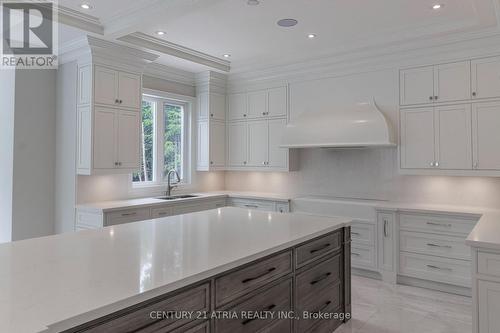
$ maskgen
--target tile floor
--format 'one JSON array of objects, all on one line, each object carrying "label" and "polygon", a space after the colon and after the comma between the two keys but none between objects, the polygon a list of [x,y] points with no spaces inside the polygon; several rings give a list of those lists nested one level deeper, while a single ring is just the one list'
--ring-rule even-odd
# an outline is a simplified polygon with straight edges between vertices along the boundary
[{"label": "tile floor", "polygon": [[399,285],[393,285],[369,278],[352,276],[352,320],[334,332],[336,333],[472,333],[472,302],[471,298],[419,288]]}]

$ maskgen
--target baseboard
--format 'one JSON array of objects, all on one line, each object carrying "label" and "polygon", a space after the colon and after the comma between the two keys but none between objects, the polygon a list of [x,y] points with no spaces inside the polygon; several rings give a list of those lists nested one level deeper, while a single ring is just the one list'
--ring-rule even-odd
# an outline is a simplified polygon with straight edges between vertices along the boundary
[{"label": "baseboard", "polygon": [[471,297],[471,288],[464,287],[458,286],[437,282],[420,279],[411,277],[402,276],[398,275],[397,278],[397,283],[399,284],[435,290],[452,294],[455,294],[463,296]]},{"label": "baseboard", "polygon": [[382,277],[380,273],[378,272],[365,269],[351,267],[351,274],[353,275],[370,278],[378,280],[382,280]]}]

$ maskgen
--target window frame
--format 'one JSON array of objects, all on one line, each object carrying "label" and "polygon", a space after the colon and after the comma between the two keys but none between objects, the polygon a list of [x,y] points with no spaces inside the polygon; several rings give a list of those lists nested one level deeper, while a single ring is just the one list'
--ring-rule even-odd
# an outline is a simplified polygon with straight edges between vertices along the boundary
[{"label": "window frame", "polygon": [[167,185],[167,181],[163,180],[163,171],[164,155],[163,144],[164,122],[164,104],[178,105],[183,107],[183,122],[182,145],[182,182],[178,184],[178,188],[185,189],[191,187],[193,167],[192,162],[193,143],[192,136],[192,112],[195,101],[192,97],[148,89],[143,89],[142,100],[150,101],[156,103],[154,114],[154,137],[155,143],[153,149],[153,180],[145,182],[134,182],[132,174],[130,175],[129,190],[133,194],[139,195],[154,194],[162,194],[165,190]]}]

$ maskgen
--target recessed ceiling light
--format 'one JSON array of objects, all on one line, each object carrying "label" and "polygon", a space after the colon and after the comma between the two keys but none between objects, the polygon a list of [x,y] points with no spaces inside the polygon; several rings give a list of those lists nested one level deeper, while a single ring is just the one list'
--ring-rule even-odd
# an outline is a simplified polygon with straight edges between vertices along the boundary
[{"label": "recessed ceiling light", "polygon": [[92,5],[91,5],[87,3],[83,3],[79,6],[82,8],[88,10],[93,8]]},{"label": "recessed ceiling light", "polygon": [[440,9],[444,6],[441,4],[436,4],[431,7],[435,10],[436,10]]},{"label": "recessed ceiling light", "polygon": [[316,34],[309,34],[306,36],[310,39],[312,39],[316,37]]},{"label": "recessed ceiling light", "polygon": [[232,56],[229,54],[224,54],[223,57],[225,58],[229,58]]},{"label": "recessed ceiling light", "polygon": [[282,19],[278,21],[277,24],[282,27],[292,27],[299,23],[298,22],[298,21],[294,19]]},{"label": "recessed ceiling light", "polygon": [[252,6],[259,5],[260,3],[260,1],[258,0],[248,0],[247,3],[247,4]]},{"label": "recessed ceiling light", "polygon": [[165,33],[164,31],[163,31],[156,31],[156,34],[161,36],[166,34]]}]

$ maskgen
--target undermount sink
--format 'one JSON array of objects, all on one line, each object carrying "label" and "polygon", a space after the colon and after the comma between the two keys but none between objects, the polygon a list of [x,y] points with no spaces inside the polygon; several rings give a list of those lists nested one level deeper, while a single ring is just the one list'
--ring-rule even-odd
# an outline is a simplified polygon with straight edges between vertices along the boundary
[{"label": "undermount sink", "polygon": [[198,197],[197,195],[176,195],[174,196],[170,196],[160,197],[157,199],[166,200],[173,200],[182,199]]}]

